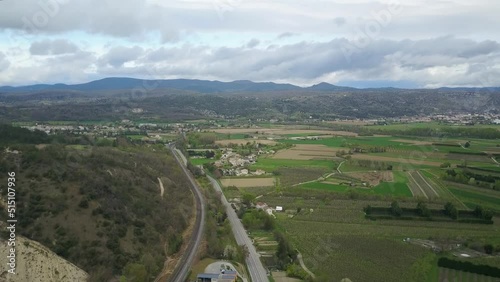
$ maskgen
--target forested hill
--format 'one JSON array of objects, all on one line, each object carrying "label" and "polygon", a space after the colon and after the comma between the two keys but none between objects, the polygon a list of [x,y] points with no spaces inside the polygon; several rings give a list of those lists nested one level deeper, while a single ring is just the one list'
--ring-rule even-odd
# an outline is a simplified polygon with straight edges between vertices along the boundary
[{"label": "forested hill", "polygon": [[0,123],[0,145],[15,144],[32,144],[49,143],[50,137],[43,132],[39,131],[32,132],[27,129],[12,126]]},{"label": "forested hill", "polygon": [[[16,173],[18,233],[41,243],[89,273],[91,281],[107,281],[112,278],[138,276],[148,281],[159,273],[163,266],[167,255],[177,252],[182,243],[181,234],[187,226],[191,216],[192,198],[184,175],[163,146],[138,147],[119,141],[117,147],[95,147],[91,145],[39,144],[16,144],[18,139],[15,135],[10,141],[2,135],[2,140],[10,149],[0,151],[0,183],[7,183],[7,172],[12,171]],[[158,177],[162,181],[165,191],[161,198]],[[32,137],[24,136],[24,140],[40,141],[35,133]],[[1,216],[4,221],[7,212],[1,212]]]},{"label": "forested hill", "polygon": [[289,84],[259,83],[248,81],[225,82],[194,80],[169,80],[149,81],[125,78],[110,78],[79,85],[39,85],[14,88],[4,87],[0,89],[0,121],[96,120],[146,119],[180,120],[219,116],[259,118],[300,119],[311,116],[318,119],[351,118],[380,118],[457,113],[499,113],[500,103],[500,88],[473,88],[407,89],[384,88],[374,89],[358,89],[322,83],[309,87],[300,87]]},{"label": "forested hill", "polygon": [[238,93],[216,94],[184,93],[173,93],[166,91],[155,90],[140,96],[135,96],[128,92],[116,96],[82,100],[66,99],[58,99],[52,100],[46,97],[41,100],[34,94],[23,100],[6,102],[3,106],[0,102],[0,119],[7,121],[26,121],[105,120],[114,121],[124,119],[144,119],[183,120],[217,116],[267,119],[276,118],[284,120],[302,120],[311,117],[318,119],[351,118],[381,118],[454,113],[499,113],[500,105],[500,93],[486,91],[475,93],[460,92],[452,93],[442,93],[429,90],[374,92],[323,92],[319,93],[303,92],[281,92],[245,94]]}]

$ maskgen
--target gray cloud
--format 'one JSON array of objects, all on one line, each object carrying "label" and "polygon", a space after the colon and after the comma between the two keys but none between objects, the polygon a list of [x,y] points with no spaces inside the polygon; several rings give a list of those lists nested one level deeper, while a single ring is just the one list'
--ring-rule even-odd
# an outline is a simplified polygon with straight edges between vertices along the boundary
[{"label": "gray cloud", "polygon": [[[98,0],[77,1],[47,0],[27,4],[22,1],[2,1],[0,5],[0,29],[22,30],[37,34],[76,31],[142,40],[149,32],[157,32],[163,42],[177,42],[184,31],[207,32],[234,31],[239,32],[249,31],[282,34],[291,31],[298,33],[329,34],[339,26],[356,26],[359,19],[372,19],[374,13],[386,10],[388,5],[378,1],[310,1],[306,2],[293,0],[284,2],[270,1],[263,3],[252,3],[236,5],[224,13],[221,20],[212,2],[206,1],[140,1]],[[483,36],[490,39],[499,40],[496,29],[500,22],[496,14],[500,7],[500,3],[483,0],[477,0],[474,6],[465,6],[459,0],[442,1],[440,5],[424,0],[418,0],[411,3],[403,3],[402,8],[404,15],[391,17],[390,25],[384,29],[384,35],[390,37],[403,37],[411,35],[425,35],[434,37],[446,34]],[[348,32],[342,37],[351,37]]]},{"label": "gray cloud", "polygon": [[253,48],[259,45],[260,43],[260,41],[259,40],[254,38],[255,39],[251,39],[246,45],[247,48]]},{"label": "gray cloud", "polygon": [[125,63],[136,60],[142,54],[144,50],[140,47],[137,46],[133,47],[128,47],[119,46],[111,48],[105,55],[100,58],[99,62],[101,66],[109,65],[116,68],[121,66]]},{"label": "gray cloud", "polygon": [[[105,54],[98,56],[91,52],[78,51],[73,54],[40,57],[33,68],[16,69],[18,73],[24,73],[13,78],[23,82],[28,77],[43,81],[43,78],[74,81],[76,78],[89,77],[123,76],[166,78],[182,77],[189,78],[228,80],[248,79],[258,81],[278,81],[302,84],[310,84],[322,81],[340,84],[348,82],[353,86],[357,82],[372,81],[403,82],[422,87],[455,86],[488,86],[500,84],[500,76],[496,75],[500,64],[500,52],[499,43],[495,41],[477,41],[448,36],[422,40],[374,40],[364,48],[353,47],[357,42],[343,38],[336,39],[326,42],[311,42],[305,41],[293,44],[276,45],[272,48],[247,48],[248,44],[238,47],[215,47],[207,45],[187,44],[180,46],[152,48],[117,46],[110,48]],[[353,48],[347,58],[345,48]],[[48,70],[41,73],[40,69]]]},{"label": "gray cloud", "polygon": [[77,52],[80,49],[76,45],[66,40],[59,39],[57,40],[46,40],[33,42],[30,47],[30,51],[31,55],[58,55]]},{"label": "gray cloud", "polygon": [[277,36],[277,39],[280,39],[292,37],[297,35],[297,34],[290,32],[284,32],[286,33],[282,33]]},{"label": "gray cloud", "polygon": [[9,59],[8,61],[4,53],[0,52],[0,72],[1,72],[7,69],[10,65]]},{"label": "gray cloud", "polygon": [[333,19],[333,21],[336,25],[340,27],[341,26],[345,25],[347,21],[346,20],[344,17],[337,17]]},{"label": "gray cloud", "polygon": [[[128,58],[137,57],[134,63],[137,67],[123,67],[120,60],[113,69],[102,69],[106,75],[139,75],[152,72],[158,77],[174,77],[211,78],[223,80],[249,79],[259,81],[285,81],[297,83],[326,80],[330,82],[377,80],[390,81],[411,81],[420,86],[439,85],[479,85],[481,74],[491,73],[500,61],[500,52],[496,42],[479,42],[451,37],[443,37],[434,39],[411,41],[377,40],[363,49],[355,50],[347,61],[344,51],[345,46],[352,46],[353,42],[346,39],[337,39],[324,43],[305,42],[280,46],[270,49],[250,49],[246,46],[229,48],[225,47],[214,48],[207,46],[186,45],[181,48],[159,48],[136,53]],[[462,55],[470,50],[479,50],[467,58]],[[500,83],[500,77],[491,79],[491,84]]]},{"label": "gray cloud", "polygon": [[[402,14],[393,14],[377,36],[367,39],[367,45],[360,46],[359,38],[364,36],[357,30],[387,11],[386,1],[330,1],[312,0],[305,2],[300,0],[243,2],[233,6],[220,18],[211,1],[177,1],[62,0],[45,0],[28,4],[21,1],[0,1],[0,37],[13,40],[0,46],[0,83],[23,83],[27,79],[67,82],[84,77],[100,77],[110,75],[146,76],[152,73],[159,77],[186,77],[228,80],[242,79],[286,81],[309,84],[324,80],[333,83],[364,80],[409,81],[421,86],[446,85],[478,85],[482,75],[489,84],[500,84],[497,74],[500,67],[500,36],[497,30],[500,20],[496,13],[500,8],[500,2],[477,0],[472,6],[461,0],[434,1],[420,0],[402,2]],[[65,38],[66,34],[73,38],[82,35],[77,47],[73,42],[53,38]],[[18,46],[15,53],[10,46]]]}]

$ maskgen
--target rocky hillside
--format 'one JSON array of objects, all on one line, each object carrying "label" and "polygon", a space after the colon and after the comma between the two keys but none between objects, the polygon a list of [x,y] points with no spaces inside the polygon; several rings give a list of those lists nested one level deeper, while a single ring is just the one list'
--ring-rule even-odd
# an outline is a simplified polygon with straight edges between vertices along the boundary
[{"label": "rocky hillside", "polygon": [[[81,282],[87,281],[88,277],[87,273],[73,264],[60,257],[48,248],[35,241],[27,239],[23,237],[17,237],[16,255],[17,259],[16,271],[16,275],[8,274],[8,265],[4,263],[0,265],[0,282],[24,282],[28,281],[51,282],[64,282],[68,281]],[[0,241],[0,256],[3,258],[7,257],[9,247],[6,241]],[[3,225],[2,229],[6,228]]]}]

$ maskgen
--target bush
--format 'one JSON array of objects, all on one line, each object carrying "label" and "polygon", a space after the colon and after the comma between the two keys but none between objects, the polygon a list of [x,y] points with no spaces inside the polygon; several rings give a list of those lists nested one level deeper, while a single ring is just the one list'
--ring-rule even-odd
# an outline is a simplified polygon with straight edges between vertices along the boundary
[{"label": "bush", "polygon": [[397,217],[401,216],[402,212],[402,209],[400,207],[398,202],[397,201],[393,201],[391,204],[391,213],[395,216],[399,216]]},{"label": "bush", "polygon": [[364,211],[366,215],[370,215],[372,212],[373,211],[371,206],[370,205],[366,205],[368,206],[364,207],[363,211]]},{"label": "bush", "polygon": [[290,264],[286,269],[286,273],[288,277],[291,277],[298,278],[302,280],[307,280],[309,276],[307,272],[301,268],[302,267],[296,264]]},{"label": "bush", "polygon": [[89,207],[88,200],[86,199],[82,199],[79,204],[78,206],[81,208],[84,208],[85,209]]}]

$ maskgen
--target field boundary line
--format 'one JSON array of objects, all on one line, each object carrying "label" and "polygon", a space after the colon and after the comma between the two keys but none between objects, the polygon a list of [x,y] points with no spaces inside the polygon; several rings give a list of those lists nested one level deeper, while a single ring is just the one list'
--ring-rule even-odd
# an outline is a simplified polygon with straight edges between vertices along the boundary
[{"label": "field boundary line", "polygon": [[496,164],[500,164],[494,157],[491,157],[491,158]]},{"label": "field boundary line", "polygon": [[417,186],[426,198],[429,199],[429,198],[425,192],[415,179],[411,174],[411,172],[408,172],[408,174],[411,178],[413,181]]},{"label": "field boundary line", "polygon": [[442,182],[439,178],[439,176],[434,173],[430,171],[426,170],[428,172],[435,177],[436,177],[436,182],[434,183],[438,184],[443,191],[444,193],[449,195],[463,207],[464,209],[469,210],[469,207],[468,207],[457,197],[448,189],[446,184]]},{"label": "field boundary line", "polygon": [[421,175],[419,171],[417,171],[417,173],[426,184],[426,185],[430,186],[429,187],[434,193],[438,198],[439,196],[439,195],[434,189],[427,181],[422,174]]}]

